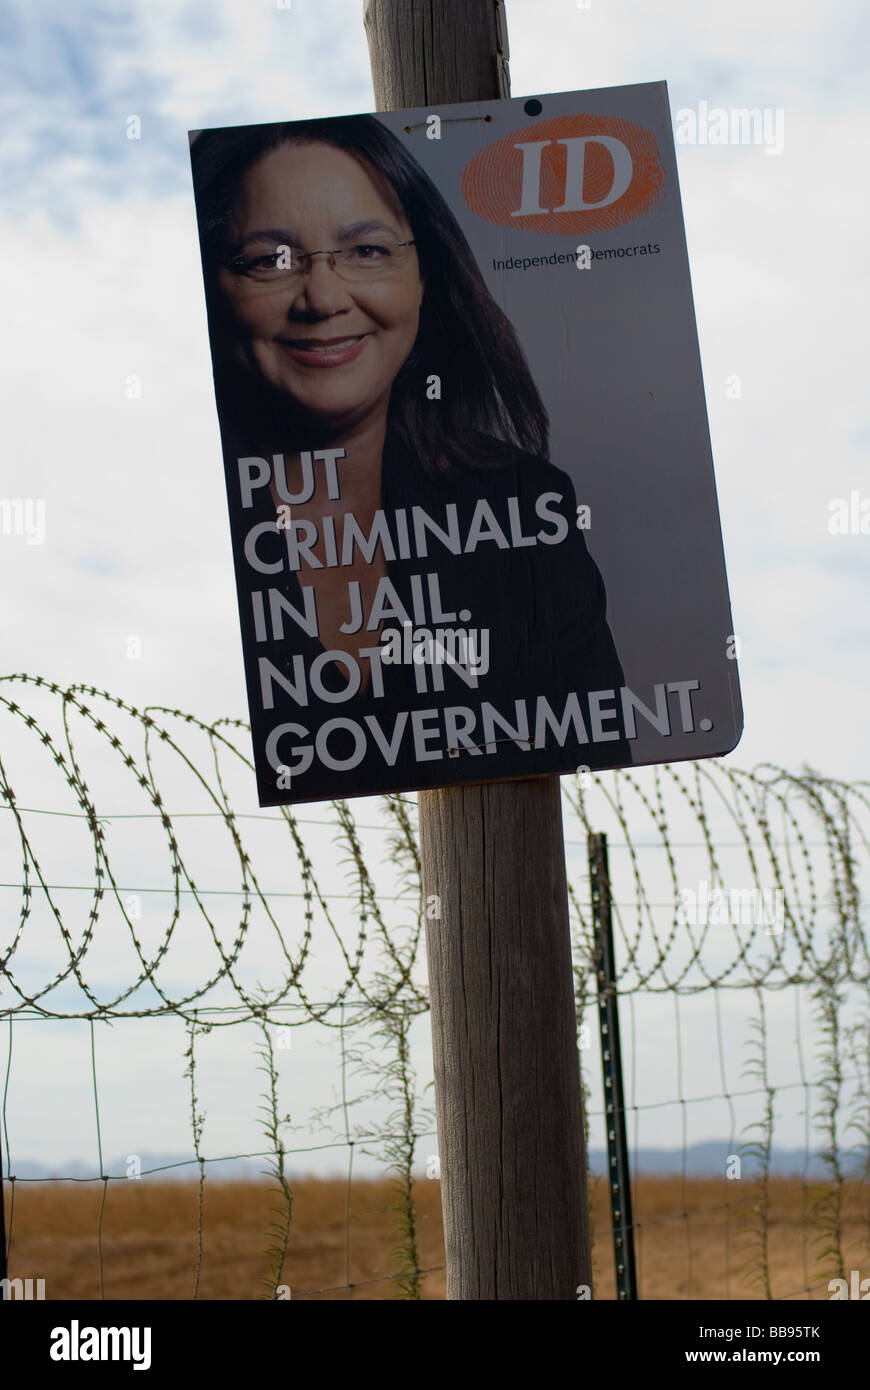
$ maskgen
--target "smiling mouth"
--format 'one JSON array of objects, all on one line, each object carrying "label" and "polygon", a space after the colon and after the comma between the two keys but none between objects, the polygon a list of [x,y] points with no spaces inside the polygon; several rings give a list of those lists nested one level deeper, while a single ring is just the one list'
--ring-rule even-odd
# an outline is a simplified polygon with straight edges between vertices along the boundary
[{"label": "smiling mouth", "polygon": [[293,359],[301,364],[319,367],[333,366],[354,360],[363,349],[370,335],[368,333],[320,340],[312,338],[300,339],[277,339],[279,343],[286,348]]}]

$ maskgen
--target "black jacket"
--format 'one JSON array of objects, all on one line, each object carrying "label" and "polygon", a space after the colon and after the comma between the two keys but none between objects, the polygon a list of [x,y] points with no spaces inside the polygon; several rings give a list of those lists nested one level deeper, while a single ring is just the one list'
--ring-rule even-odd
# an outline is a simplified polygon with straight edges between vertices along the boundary
[{"label": "black jacket", "polygon": [[[409,614],[413,614],[411,578],[437,573],[442,610],[458,615],[452,622],[433,623],[427,605],[425,626],[489,630],[489,669],[472,689],[448,663],[441,664],[443,691],[434,691],[432,666],[425,667],[426,689],[417,691],[414,665],[380,665],[385,691],[379,699],[373,683],[349,700],[334,704],[316,695],[306,680],[304,705],[274,681],[268,681],[275,708],[263,709],[259,660],[263,657],[294,684],[294,654],[301,654],[306,673],[323,650],[319,641],[285,618],[285,640],[256,641],[251,593],[275,587],[301,613],[307,567],[266,577],[253,571],[244,557],[244,539],[256,523],[277,521],[268,487],[254,491],[254,507],[241,511],[235,460],[227,470],[251,721],[261,805],[316,800],[452,784],[631,764],[631,754],[619,720],[607,719],[601,728],[620,737],[594,741],[586,697],[589,691],[615,691],[604,707],[618,709],[623,674],[607,622],[604,584],[577,524],[577,503],[569,476],[539,457],[505,447],[503,466],[433,480],[408,451],[393,441],[384,453],[381,506],[393,537],[396,510],[403,509],[408,520],[413,558],[388,560],[388,576]],[[335,719],[353,721],[358,734],[337,723],[324,743],[335,760],[350,758],[362,737],[366,741],[363,761],[345,771],[332,770],[315,757],[308,769],[281,776],[265,759],[268,734],[283,722],[300,725],[307,734],[286,733],[275,743],[274,757],[293,770],[292,748],[313,746],[318,729]],[[489,729],[496,751],[484,749],[484,705],[522,732],[516,701],[524,701],[531,743],[543,696],[558,725],[574,692],[588,741],[582,743],[571,720],[562,747],[545,719],[540,725],[543,747],[521,747],[495,720]],[[563,517],[568,531],[561,543],[500,547],[493,539],[482,539],[471,551],[464,548],[479,499],[485,498],[503,535],[511,540],[509,498],[520,525],[514,537],[553,536]],[[428,559],[415,555],[412,508],[420,508],[446,531],[448,503],[456,505],[463,551],[453,555],[438,539],[428,538]],[[449,736],[440,712],[449,707],[474,714],[476,753]],[[286,535],[277,526],[260,534],[255,550],[264,562],[287,561]],[[319,674],[327,693],[344,691],[348,672],[329,662]],[[374,717],[387,744],[397,737],[398,751],[394,765],[387,764],[365,717]],[[399,739],[396,717],[405,712],[404,731]],[[470,715],[452,715],[463,729]],[[538,502],[548,492],[559,498]],[[303,505],[290,515],[305,516]]]}]

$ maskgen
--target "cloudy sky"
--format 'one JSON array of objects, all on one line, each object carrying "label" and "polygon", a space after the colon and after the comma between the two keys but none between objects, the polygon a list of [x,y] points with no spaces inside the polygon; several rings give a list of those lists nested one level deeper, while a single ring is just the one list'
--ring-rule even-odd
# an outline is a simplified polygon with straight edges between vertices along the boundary
[{"label": "cloudy sky", "polygon": [[[373,104],[360,4],[353,0],[184,4],[163,0],[145,6],[13,0],[5,6],[2,161],[5,497],[45,498],[45,543],[4,535],[0,551],[5,587],[4,668],[91,681],[131,698],[167,701],[209,717],[246,711],[187,154],[187,128],[366,110]],[[868,21],[859,4],[764,4],[665,3],[654,8],[613,0],[582,10],[567,0],[514,0],[508,6],[513,94],[668,79],[672,109],[757,107],[782,114],[783,152],[769,156],[761,146],[679,146],[679,166],[736,632],[741,638],[746,731],[736,761],[809,762],[832,776],[868,776],[870,748],[865,698],[870,662],[866,592],[869,536],[828,534],[831,500],[870,492],[865,377],[868,273],[864,231],[863,135],[867,119],[861,60]],[[141,118],[141,140],[125,138],[130,115]],[[127,379],[141,378],[141,400],[127,400]],[[140,637],[142,658],[128,659],[129,635]],[[725,395],[731,375],[739,377],[740,399]]]},{"label": "cloudy sky", "polygon": [[[3,60],[0,184],[4,454],[2,496],[45,501],[45,542],[1,535],[4,670],[97,684],[136,704],[165,704],[211,718],[247,715],[189,167],[187,129],[371,110],[373,99],[360,0],[221,0],[79,3],[7,0],[0,23]],[[730,762],[739,768],[770,761],[849,779],[870,777],[868,535],[829,533],[834,499],[870,499],[867,369],[868,257],[866,244],[867,12],[858,2],[665,0],[652,7],[635,0],[507,0],[513,96],[667,79],[673,112],[757,106],[779,122],[782,150],[769,154],[762,145],[679,145],[679,169],[734,617],[741,644],[745,734]],[[141,121],[141,140],[127,139],[130,116]],[[174,1136],[161,1133],[147,1148],[172,1147]],[[141,398],[127,398],[132,377],[141,382]]]},{"label": "cloudy sky", "polygon": [[[245,710],[190,185],[187,128],[372,109],[373,105],[360,4],[295,0],[289,10],[267,3],[52,4],[23,2],[5,7],[2,171],[4,347],[5,497],[46,498],[45,544],[8,535],[0,548],[6,591],[17,596],[4,615],[5,668],[96,682],[129,697],[168,701],[209,716]],[[863,694],[868,679],[867,536],[829,534],[829,503],[870,491],[865,378],[868,270],[864,243],[861,133],[867,128],[860,60],[867,23],[858,5],[729,5],[674,3],[661,6],[517,0],[508,6],[513,94],[668,79],[672,109],[758,107],[782,114],[783,152],[769,156],[761,146],[679,146],[679,165],[734,614],[741,645],[746,731],[736,759],[810,763],[832,776],[867,776],[870,746]],[[126,139],[128,116],[140,116],[142,140]],[[127,379],[141,378],[141,400],[127,400]],[[140,637],[141,659],[127,658],[129,635]],[[740,399],[725,394],[731,375],[740,377]]]}]

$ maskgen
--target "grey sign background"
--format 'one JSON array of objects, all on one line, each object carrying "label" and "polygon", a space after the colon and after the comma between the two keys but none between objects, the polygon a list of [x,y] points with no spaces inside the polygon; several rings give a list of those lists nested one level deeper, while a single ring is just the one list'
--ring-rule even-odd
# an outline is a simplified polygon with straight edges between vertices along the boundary
[{"label": "grey sign background", "polygon": [[[541,113],[527,114],[529,97],[384,113],[377,117],[402,140],[440,188],[465,232],[491,292],[516,327],[551,420],[551,461],[571,476],[579,500],[591,507],[591,527],[585,538],[606,582],[609,620],[629,688],[652,706],[655,683],[697,679],[701,689],[692,696],[697,720],[711,719],[712,729],[682,734],[672,696],[672,733],[665,738],[640,717],[632,750],[634,765],[723,754],[735,746],[743,729],[737,663],[727,655],[732,624],[689,267],[666,82],[540,95]],[[492,224],[468,208],[460,190],[463,169],[480,149],[514,130],[533,141],[535,122],[578,113],[621,118],[646,127],[655,135],[665,179],[662,195],[650,211],[612,230],[565,236]],[[494,269],[493,261],[572,252],[583,242],[593,251],[648,243],[660,244],[659,254],[595,260],[587,271],[565,264],[508,270]],[[426,116],[441,117],[441,139],[428,139]]]}]

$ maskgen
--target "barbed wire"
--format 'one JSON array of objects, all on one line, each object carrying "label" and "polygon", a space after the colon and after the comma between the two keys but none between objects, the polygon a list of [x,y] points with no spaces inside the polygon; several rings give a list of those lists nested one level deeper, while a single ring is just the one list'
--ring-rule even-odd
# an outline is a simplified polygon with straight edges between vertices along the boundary
[{"label": "barbed wire", "polygon": [[[9,1154],[6,1109],[14,1023],[86,1020],[92,1032],[94,1114],[100,1119],[93,1023],[176,1017],[186,1026],[195,1170],[200,1181],[195,1292],[202,1267],[202,1194],[207,1170],[233,1155],[205,1156],[196,1086],[196,1043],[214,1028],[257,1024],[266,1080],[269,1148],[239,1156],[269,1159],[280,1207],[268,1283],[275,1295],[292,1227],[292,1195],[284,1160],[316,1149],[348,1148],[346,1290],[371,1282],[349,1279],[349,1207],[354,1148],[379,1154],[399,1188],[400,1268],[390,1277],[404,1297],[421,1297],[420,1267],[412,1166],[418,1141],[435,1133],[417,1120],[424,1108],[411,1063],[409,1028],[429,1009],[422,947],[425,918],[413,795],[395,794],[369,800],[360,819],[349,801],[330,802],[328,818],[247,809],[253,784],[246,723],[224,718],[209,723],[176,708],[134,705],[91,685],[67,686],[22,673],[0,679],[0,716],[14,721],[0,732],[0,823],[6,831],[1,889],[20,896],[18,919],[0,949],[1,1015],[8,1020],[9,1041],[3,1111],[4,1149]],[[859,1136],[849,1152],[866,1155],[870,1109],[870,1015],[866,1010],[870,965],[861,883],[870,855],[870,787],[765,764],[749,772],[709,761],[563,778],[578,1023],[594,1000],[596,947],[583,840],[569,831],[606,831],[610,848],[628,854],[612,872],[619,994],[630,1011],[635,1052],[634,1002],[672,997],[678,1069],[676,1099],[625,1104],[630,1118],[675,1104],[682,1115],[682,1180],[686,1186],[687,1105],[724,1101],[736,1149],[734,1100],[752,1095],[761,1104],[761,1140],[743,1146],[759,1163],[754,1202],[722,1201],[727,1213],[752,1208],[755,1272],[770,1297],[770,1181],[776,1097],[794,1089],[805,1100],[804,1191],[809,1203],[814,1134],[829,1174],[824,1199],[813,1207],[803,1247],[805,1292],[819,1286],[810,1267],[813,1234],[822,1235],[835,1273],[844,1269],[844,1202],[850,1176],[841,1158],[844,1129]],[[339,1114],[340,1138],[297,1149],[283,1143],[271,1028],[311,1025],[334,1030],[341,1044],[341,1101],[316,1117],[325,1128]],[[800,1080],[772,1082],[764,999],[785,989],[809,992],[823,1045],[814,1075],[799,1041]],[[680,1000],[708,996],[715,1010],[721,1090],[708,1096],[684,1095]],[[750,1087],[727,1081],[719,999],[730,990],[754,1000]],[[352,1109],[375,1097],[392,1111],[380,1128],[353,1132]],[[103,983],[104,924],[118,961],[123,947],[133,968],[108,990]],[[130,849],[116,838],[127,825],[138,835],[160,831],[160,845],[136,841],[137,874],[130,876]],[[268,986],[249,983],[248,956],[260,961],[268,948],[272,965]],[[62,896],[84,893],[91,899],[86,918]],[[143,898],[160,907],[161,925],[142,919]],[[179,989],[175,961],[183,945],[189,980]],[[256,847],[240,828],[244,821],[270,839]],[[98,1236],[109,1182],[100,1154],[98,1183],[103,1183]],[[60,819],[76,842],[41,831]],[[350,1097],[350,1071],[372,1089]],[[52,872],[58,857],[74,864],[76,874]],[[16,1185],[30,1181],[11,1172],[11,1233]],[[266,889],[265,864],[285,877]],[[192,914],[203,930],[192,958]],[[692,1240],[687,1249],[688,1286],[692,1287]],[[586,1124],[604,1113],[589,1102]],[[655,1220],[692,1219],[686,1210]],[[345,1036],[369,1040],[347,1050]]]}]

